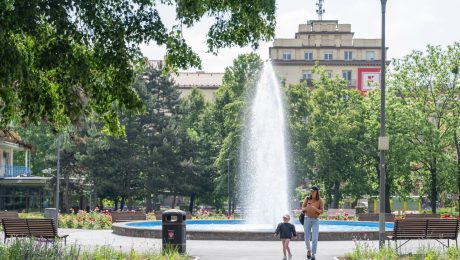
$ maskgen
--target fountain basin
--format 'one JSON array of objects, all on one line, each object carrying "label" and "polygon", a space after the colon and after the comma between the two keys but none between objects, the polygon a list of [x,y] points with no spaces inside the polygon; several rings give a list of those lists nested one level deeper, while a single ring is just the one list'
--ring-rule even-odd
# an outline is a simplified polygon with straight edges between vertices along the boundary
[{"label": "fountain basin", "polygon": [[[279,240],[273,236],[276,227],[269,225],[260,225],[246,224],[241,220],[188,220],[186,223],[187,239],[192,240],[235,240],[258,241]],[[378,222],[362,221],[332,221],[326,220],[320,222],[320,229],[319,240],[324,241],[357,240],[378,240]],[[162,225],[160,221],[141,221],[137,222],[114,223],[112,227],[114,233],[120,235],[138,237],[161,238]],[[303,240],[303,228],[298,221],[294,222],[298,236],[297,240]],[[387,232],[391,232],[393,228],[393,223],[386,223],[385,227]]]}]

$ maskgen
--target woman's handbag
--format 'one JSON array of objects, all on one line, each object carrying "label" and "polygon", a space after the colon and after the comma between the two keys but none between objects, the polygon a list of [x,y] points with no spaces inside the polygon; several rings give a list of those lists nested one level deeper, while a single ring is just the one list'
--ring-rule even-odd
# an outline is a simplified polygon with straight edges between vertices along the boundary
[{"label": "woman's handbag", "polygon": [[302,211],[299,216],[299,222],[303,225],[304,225],[305,213]]}]

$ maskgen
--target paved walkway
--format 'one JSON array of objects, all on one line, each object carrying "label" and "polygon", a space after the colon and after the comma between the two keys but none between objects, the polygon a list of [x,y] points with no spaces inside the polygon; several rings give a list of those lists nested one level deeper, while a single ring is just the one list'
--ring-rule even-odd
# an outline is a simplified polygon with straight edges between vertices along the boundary
[{"label": "paved walkway", "polygon": [[[278,260],[282,259],[282,247],[280,242],[276,241],[217,241],[187,240],[187,251],[190,255],[195,256],[201,260],[234,260],[255,259]],[[110,245],[115,248],[127,251],[134,249],[141,252],[150,251],[155,251],[157,252],[161,250],[161,239],[141,238],[121,236],[113,234],[111,230],[87,230],[61,229],[59,233],[69,234],[68,243],[76,243],[86,248],[91,248],[95,246]],[[352,241],[320,241],[318,247],[317,260],[333,259],[353,250],[356,243]],[[306,259],[305,242],[293,240],[290,245],[293,256],[293,260]],[[426,241],[412,241],[403,247],[404,252],[415,251],[420,247],[440,247],[436,241],[424,240]],[[378,241],[360,241],[359,244],[375,248],[378,248]]]},{"label": "paved walkway", "polygon": [[[200,260],[242,260],[249,259],[278,260],[282,259],[282,247],[280,242],[276,241],[217,241],[187,240],[187,252],[191,255],[196,257]],[[141,238],[114,235],[111,230],[89,230],[67,229],[60,229],[58,233],[69,234],[67,244],[77,244],[88,249],[98,246],[110,245],[114,248],[127,252],[133,249],[139,252],[159,252],[161,249],[161,239]],[[334,257],[343,256],[347,252],[351,252],[355,247],[355,242],[351,241],[319,241],[317,259],[319,260],[334,259]],[[304,242],[293,240],[290,245],[294,260],[306,259],[306,254]],[[420,246],[425,247],[434,246],[439,247],[436,241],[412,241],[402,249],[406,251],[414,251]],[[365,241],[358,243],[367,245],[374,248],[378,247],[378,241]]]}]

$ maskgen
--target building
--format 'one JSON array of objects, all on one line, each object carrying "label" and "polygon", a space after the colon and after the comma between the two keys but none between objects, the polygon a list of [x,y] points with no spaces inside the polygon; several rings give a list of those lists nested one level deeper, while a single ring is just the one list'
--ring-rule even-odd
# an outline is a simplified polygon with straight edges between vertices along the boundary
[{"label": "building", "polygon": [[50,178],[33,176],[29,167],[30,153],[32,145],[22,142],[19,136],[13,131],[0,130],[0,210],[36,211],[43,211],[45,205],[44,196],[44,189]]},{"label": "building", "polygon": [[[215,93],[222,84],[224,73],[222,72],[215,72],[213,73],[201,71],[197,71],[195,72],[179,72],[171,74],[171,78],[177,86],[181,93],[182,97],[186,96],[191,93],[191,92],[194,87],[202,91],[203,94],[206,101],[213,101],[215,98]],[[148,65],[152,68],[157,69],[161,69],[163,61],[161,60],[149,60]]]},{"label": "building", "polygon": [[294,38],[284,39],[275,39],[272,46],[269,50],[269,56],[276,72],[279,78],[287,83],[292,83],[307,82],[310,86],[317,75],[313,75],[312,70],[317,62],[321,65],[326,67],[327,73],[332,77],[338,76],[346,79],[351,88],[356,88],[362,91],[366,91],[379,88],[380,80],[380,75],[381,39],[361,39],[353,38],[354,34],[351,30],[351,24],[339,24],[337,20],[312,20],[304,24],[299,24],[299,29]]},{"label": "building", "polygon": [[200,90],[201,90],[204,96],[206,101],[213,101],[215,98],[215,93],[222,84],[224,73],[212,73],[201,71],[195,72],[178,72],[177,74],[173,74],[172,77],[181,92],[181,96],[185,96],[191,93],[192,89],[195,87]]}]

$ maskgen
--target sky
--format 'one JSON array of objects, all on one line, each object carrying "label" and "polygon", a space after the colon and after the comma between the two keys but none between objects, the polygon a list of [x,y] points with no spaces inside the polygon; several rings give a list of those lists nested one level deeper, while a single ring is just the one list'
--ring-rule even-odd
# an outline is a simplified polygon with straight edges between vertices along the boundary
[{"label": "sky", "polygon": [[[425,50],[427,45],[437,45],[446,46],[460,41],[460,0],[388,0],[386,11],[386,44],[389,49],[387,54],[389,59],[396,58],[401,58],[414,50]],[[381,38],[381,5],[379,0],[325,0],[323,8],[327,11],[323,15],[323,20],[337,20],[341,23],[350,24],[355,38]],[[229,48],[221,49],[217,56],[207,52],[206,41],[206,35],[213,22],[213,18],[207,16],[193,27],[183,31],[184,38],[191,48],[201,57],[203,70],[207,72],[223,72],[226,66],[231,66],[232,62],[239,54],[247,53],[255,50],[249,47],[241,48]],[[275,38],[293,38],[298,29],[298,25],[304,23],[308,20],[317,20],[315,0],[277,0],[276,23]],[[157,60],[162,59],[165,54],[165,48],[154,44],[141,45],[142,52],[147,58]],[[159,11],[163,21],[167,27],[176,24],[174,7],[160,6]],[[268,59],[269,48],[273,42],[260,42],[260,48],[254,51],[259,54],[263,60]],[[189,69],[193,71],[198,69]]]}]

